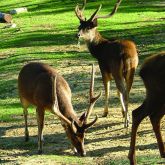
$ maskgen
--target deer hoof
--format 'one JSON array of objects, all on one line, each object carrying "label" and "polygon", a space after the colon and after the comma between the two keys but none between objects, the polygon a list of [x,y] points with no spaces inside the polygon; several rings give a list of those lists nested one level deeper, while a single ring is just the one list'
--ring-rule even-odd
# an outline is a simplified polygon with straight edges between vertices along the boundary
[{"label": "deer hoof", "polygon": [[136,159],[131,157],[131,155],[129,153],[128,157],[130,164],[131,165],[136,165]]},{"label": "deer hoof", "polygon": [[87,156],[86,155],[86,152],[84,152],[80,155],[83,157]]},{"label": "deer hoof", "polygon": [[161,156],[161,158],[165,158],[165,153],[162,153]]},{"label": "deer hoof", "polygon": [[25,142],[29,141],[29,136],[26,136],[25,138]]},{"label": "deer hoof", "polygon": [[41,155],[42,154],[42,150],[38,150],[38,154]]},{"label": "deer hoof", "polygon": [[104,112],[102,116],[103,117],[107,117],[108,113],[109,112]]},{"label": "deer hoof", "polygon": [[136,162],[134,161],[130,161],[130,165],[136,165]]}]

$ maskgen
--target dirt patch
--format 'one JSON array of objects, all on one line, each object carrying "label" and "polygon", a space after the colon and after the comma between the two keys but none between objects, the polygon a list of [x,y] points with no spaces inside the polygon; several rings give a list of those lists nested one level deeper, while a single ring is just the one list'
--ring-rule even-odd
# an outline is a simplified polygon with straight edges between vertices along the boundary
[{"label": "dirt patch", "polygon": [[[37,129],[36,122],[34,118],[35,115],[31,115],[29,121],[30,142],[24,142],[24,125],[23,121],[14,123],[1,123],[0,126],[0,156],[2,163],[12,164],[15,163],[15,164],[34,163],[39,163],[48,164],[45,159],[45,156],[56,155],[61,156],[72,156],[73,154],[70,148],[70,144],[66,137],[63,129],[58,120],[51,115],[46,117],[46,121],[44,131],[44,137],[45,141],[44,146],[44,153],[42,157],[37,156]],[[100,117],[98,122],[87,132],[85,142],[85,146],[87,153],[87,157],[81,162],[84,164],[88,162],[92,159],[92,164],[104,164],[106,160],[126,159],[128,153],[130,140],[130,129],[123,129],[123,121],[121,117],[121,113],[119,108],[111,108],[110,115],[106,118],[102,118]],[[148,119],[145,119],[141,125],[138,132],[137,145],[137,155],[158,155],[159,153],[155,137]],[[49,164],[54,163],[68,164],[65,160],[57,161],[53,158],[49,160]],[[102,108],[95,108],[95,112],[101,116],[102,112]],[[165,127],[162,125],[162,132],[164,132]],[[90,119],[94,118],[93,114]],[[163,125],[165,124],[163,119]],[[33,159],[31,158],[33,155]]]},{"label": "dirt patch", "polygon": [[[96,113],[99,117],[99,120],[92,128],[87,131],[85,141],[85,148],[87,152],[87,157],[81,158],[75,156],[70,148],[70,143],[66,137],[65,133],[58,119],[48,113],[45,120],[44,135],[44,151],[43,155],[37,155],[37,130],[35,114],[30,114],[28,122],[29,123],[30,141],[28,142],[24,142],[24,123],[22,114],[18,116],[14,115],[12,117],[19,120],[16,122],[0,123],[0,163],[13,164],[64,164],[105,164],[110,161],[114,161],[121,159],[127,159],[130,140],[130,128],[126,129],[124,127],[124,121],[122,116],[120,103],[116,93],[116,88],[114,82],[112,82],[111,89],[111,93],[109,114],[107,118],[102,118],[104,102],[104,91],[102,97],[96,104],[93,113],[90,118],[92,120]],[[79,116],[88,106],[89,89],[91,65],[92,61],[85,61],[83,64],[81,60],[68,60],[62,61],[58,61],[58,70],[67,80],[71,87],[73,95],[72,101],[75,109]],[[146,118],[139,127],[137,139],[137,156],[152,155],[159,155],[157,144],[151,125],[148,118]],[[142,82],[137,75],[130,95],[129,113],[141,104],[145,95],[145,91]],[[96,67],[95,90],[96,93],[103,89],[103,87],[99,69],[96,62]],[[162,122],[162,132],[164,136],[165,122],[163,117]]]}]

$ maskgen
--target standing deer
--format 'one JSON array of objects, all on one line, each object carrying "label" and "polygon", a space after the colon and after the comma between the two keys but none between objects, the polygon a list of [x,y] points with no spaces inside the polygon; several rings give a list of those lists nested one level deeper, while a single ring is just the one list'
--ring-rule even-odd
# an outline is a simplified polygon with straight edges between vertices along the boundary
[{"label": "standing deer", "polygon": [[164,97],[165,91],[165,52],[161,53],[147,58],[142,66],[140,71],[140,75],[144,83],[146,90],[146,97],[142,105],[140,106],[132,112],[132,125],[131,140],[129,153],[128,158],[130,159],[130,163],[131,165],[135,165],[136,164],[135,153],[135,147],[137,130],[139,125],[143,119],[147,116],[149,116],[152,126],[156,136],[159,149],[161,157],[165,159],[165,149],[160,130],[160,122],[165,113],[165,95]]},{"label": "standing deer", "polygon": [[30,104],[36,106],[36,111],[38,126],[38,153],[41,154],[43,146],[43,138],[44,116],[45,110],[49,110],[53,114],[58,116],[61,121],[62,126],[63,126],[68,137],[70,139],[75,151],[82,156],[85,156],[84,143],[84,137],[86,129],[90,128],[97,120],[97,116],[91,123],[86,123],[92,111],[94,105],[98,98],[100,97],[101,93],[98,96],[94,97],[94,69],[92,69],[92,75],[90,91],[90,105],[87,111],[79,118],[73,109],[71,101],[71,92],[70,88],[68,84],[62,76],[58,74],[56,70],[48,65],[41,63],[29,63],[23,67],[19,74],[18,81],[18,86],[20,99],[22,104],[23,108],[25,123],[25,140],[28,141],[29,137],[28,127],[27,122],[27,116],[28,112],[27,109]]},{"label": "standing deer", "polygon": [[105,90],[105,106],[104,110],[103,117],[106,117],[108,114],[108,107],[109,91],[110,81],[114,78],[118,91],[119,96],[121,101],[123,117],[125,117],[124,127],[128,127],[129,122],[128,109],[128,99],[130,90],[132,86],[135,70],[137,68],[138,62],[138,57],[137,53],[136,46],[132,41],[126,40],[109,40],[105,38],[103,38],[99,32],[97,30],[97,20],[100,18],[107,18],[111,17],[116,13],[117,9],[121,2],[121,0],[118,0],[114,8],[110,14],[103,16],[98,16],[97,14],[100,9],[101,9],[101,4],[100,6],[92,15],[88,20],[85,19],[83,15],[83,11],[85,8],[86,0],[85,0],[82,9],[80,9],[78,5],[76,6],[75,11],[76,15],[80,21],[80,25],[78,29],[78,33],[77,35],[78,39],[84,39],[89,50],[93,57],[95,57],[98,61],[98,62],[102,76],[102,78]]}]

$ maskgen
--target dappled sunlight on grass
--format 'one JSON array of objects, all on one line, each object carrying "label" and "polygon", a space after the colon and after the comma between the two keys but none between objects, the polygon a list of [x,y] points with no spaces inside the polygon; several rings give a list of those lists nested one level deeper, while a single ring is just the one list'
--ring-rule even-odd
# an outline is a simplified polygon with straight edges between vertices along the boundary
[{"label": "dappled sunlight on grass", "polygon": [[[109,102],[109,114],[107,118],[102,118],[104,103],[104,93],[101,75],[96,60],[91,56],[82,42],[79,49],[77,45],[76,33],[79,22],[75,15],[74,10],[76,3],[82,4],[82,0],[60,0],[56,1],[46,0],[1,0],[0,12],[5,12],[18,7],[27,7],[29,12],[13,16],[14,23],[18,26],[12,29],[3,28],[5,24],[0,24],[0,154],[4,158],[0,159],[0,163],[17,164],[31,163],[56,164],[110,164],[114,165],[123,164],[128,164],[127,154],[128,154],[130,138],[130,127],[127,131],[123,127],[123,120],[121,112],[121,105],[117,95],[115,83],[112,80],[111,87],[111,92]],[[47,63],[57,69],[62,74],[69,84],[72,91],[72,101],[75,110],[79,116],[85,111],[89,105],[89,89],[91,69],[91,64],[94,63],[96,67],[95,86],[95,92],[103,91],[103,95],[96,104],[90,119],[92,121],[97,113],[99,118],[97,123],[93,127],[87,131],[85,142],[85,146],[87,153],[87,157],[83,158],[75,157],[70,148],[70,144],[67,138],[58,118],[48,112],[46,113],[44,137],[45,138],[44,151],[44,155],[37,156],[37,126],[35,111],[35,107],[29,107],[29,117],[30,141],[24,144],[24,124],[23,113],[18,94],[17,83],[18,74],[22,66],[32,61]],[[102,35],[108,38],[127,39],[131,39],[137,44],[140,61],[130,95],[129,114],[142,103],[145,96],[145,91],[143,83],[138,74],[139,69],[145,58],[156,52],[164,50],[164,40],[165,36],[164,21],[164,2],[160,0],[136,0],[138,1],[130,0],[126,1],[122,1],[117,13],[110,19],[102,19],[98,20],[98,29]],[[137,156],[138,164],[146,164],[146,162],[150,164],[165,164],[164,160],[160,159],[156,141],[148,118],[143,121],[138,131]],[[88,1],[84,13],[88,19],[101,2],[103,6],[98,14],[103,15],[111,11],[116,0],[107,1],[101,0],[99,1]],[[165,130],[163,117],[162,124],[162,130]]]}]

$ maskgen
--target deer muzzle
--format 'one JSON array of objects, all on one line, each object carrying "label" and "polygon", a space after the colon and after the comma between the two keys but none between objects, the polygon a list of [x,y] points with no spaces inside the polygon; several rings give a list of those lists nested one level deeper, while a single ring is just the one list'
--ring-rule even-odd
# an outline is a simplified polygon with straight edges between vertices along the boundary
[{"label": "deer muzzle", "polygon": [[79,34],[81,33],[77,33],[76,37],[78,38],[76,39],[79,39],[81,35]]}]

